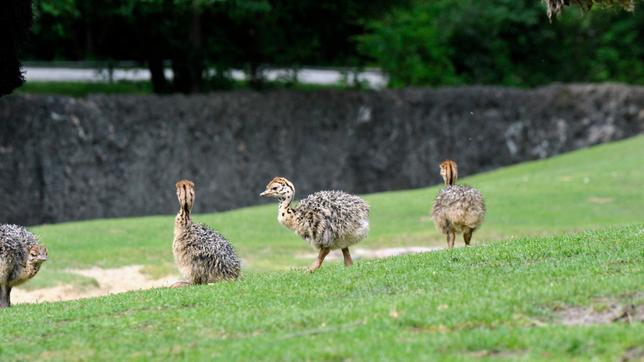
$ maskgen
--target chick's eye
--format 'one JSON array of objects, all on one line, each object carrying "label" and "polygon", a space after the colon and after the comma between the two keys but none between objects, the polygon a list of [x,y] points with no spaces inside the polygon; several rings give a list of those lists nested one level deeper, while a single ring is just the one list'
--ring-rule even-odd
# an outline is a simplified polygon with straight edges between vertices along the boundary
[{"label": "chick's eye", "polygon": [[277,190],[277,188],[279,187],[275,186],[271,189],[273,190]]}]

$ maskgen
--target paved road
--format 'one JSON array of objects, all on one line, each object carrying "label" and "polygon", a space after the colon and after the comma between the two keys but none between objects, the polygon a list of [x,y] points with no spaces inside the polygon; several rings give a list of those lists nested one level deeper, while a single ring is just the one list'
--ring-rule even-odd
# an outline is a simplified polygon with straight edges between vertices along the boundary
[{"label": "paved road", "polygon": [[[110,79],[109,73],[105,70],[86,68],[35,67],[29,66],[25,67],[27,81],[73,81],[96,82],[104,82]],[[334,84],[351,81],[356,73],[331,69],[325,69],[305,68],[298,71],[298,82],[308,84]],[[112,80],[146,81],[150,79],[150,72],[144,68],[130,68],[128,69],[114,69],[111,76]],[[357,73],[357,79],[373,88],[383,88],[387,82],[387,77],[377,70],[368,70]],[[265,71],[265,77],[269,80],[287,79],[289,75],[289,70],[281,69],[269,69]],[[233,79],[242,80],[246,78],[243,72],[236,70],[232,72]],[[166,69],[166,78],[173,78],[171,69]]]}]

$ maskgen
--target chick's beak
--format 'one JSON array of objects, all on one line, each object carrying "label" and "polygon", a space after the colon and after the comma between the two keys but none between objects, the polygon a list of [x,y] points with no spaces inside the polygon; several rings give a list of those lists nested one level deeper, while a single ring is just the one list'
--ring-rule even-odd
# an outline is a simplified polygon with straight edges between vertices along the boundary
[{"label": "chick's beak", "polygon": [[268,195],[269,191],[270,190],[265,190],[264,192],[260,193],[261,194],[258,196],[262,196],[263,197]]}]

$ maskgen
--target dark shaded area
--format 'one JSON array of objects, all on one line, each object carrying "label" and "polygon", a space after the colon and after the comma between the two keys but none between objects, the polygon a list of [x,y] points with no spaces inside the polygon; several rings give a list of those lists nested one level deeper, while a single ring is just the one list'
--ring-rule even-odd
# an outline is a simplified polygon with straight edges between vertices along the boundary
[{"label": "dark shaded area", "polygon": [[522,161],[542,158],[572,150],[644,133],[644,88],[615,85],[568,85],[525,90],[496,87],[470,87],[439,89],[416,89],[374,92],[329,91],[311,92],[234,92],[197,96],[96,96],[83,99],[49,96],[9,96],[0,101],[0,221],[31,224],[93,218],[170,213],[176,212],[174,182],[182,178],[194,180],[200,196],[195,212],[224,210],[263,202],[258,195],[270,179],[278,174],[294,181],[300,196],[319,189],[339,189],[359,193],[411,188],[440,183],[437,165],[444,158],[456,159],[462,176]]},{"label": "dark shaded area", "polygon": [[[263,71],[268,68],[289,69],[283,81],[294,85],[298,68],[316,66],[345,67],[350,70],[374,66],[389,74],[389,87],[464,85],[478,84],[532,87],[559,82],[615,82],[644,85],[644,11],[621,11],[631,0],[599,0],[604,5],[614,5],[610,10],[601,7],[585,12],[575,5],[550,22],[546,13],[546,3],[541,0],[417,0],[371,1],[343,0],[329,1],[307,0],[194,0],[184,1],[162,0],[33,0],[36,15],[33,36],[26,48],[27,59],[44,61],[53,60],[97,61],[108,68],[117,61],[131,61],[149,67],[154,93],[200,93],[234,88],[231,70],[242,70],[254,89],[266,89],[267,80]],[[557,12],[566,4],[579,4],[583,10],[596,0],[553,0],[548,2]],[[173,70],[174,77],[165,76],[164,68]]]},{"label": "dark shaded area", "polygon": [[31,0],[4,0],[0,5],[0,97],[9,94],[16,88],[23,84],[24,80],[20,67],[19,52],[25,41],[31,26],[32,17]]},{"label": "dark shaded area", "polygon": [[[296,68],[300,65],[353,65],[361,57],[355,50],[355,36],[364,32],[366,19],[375,18],[394,6],[405,4],[410,0],[387,1],[373,0],[368,2],[352,0],[337,0],[332,2],[312,0],[225,0],[217,1],[125,0],[116,2],[108,0],[34,0],[36,19],[33,39],[28,48],[29,58],[36,60],[134,60],[147,66],[150,71],[153,88],[156,93],[195,93],[231,87],[231,69],[240,69],[248,75],[250,85],[257,89],[263,88],[265,80],[261,69],[269,66]],[[164,66],[172,69],[174,77],[168,78],[163,74]]]}]

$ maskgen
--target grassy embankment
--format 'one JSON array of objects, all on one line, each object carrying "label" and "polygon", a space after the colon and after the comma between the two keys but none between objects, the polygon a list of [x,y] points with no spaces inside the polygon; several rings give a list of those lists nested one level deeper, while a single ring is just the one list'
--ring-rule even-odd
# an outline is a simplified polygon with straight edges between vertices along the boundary
[{"label": "grassy embankment", "polygon": [[[463,179],[467,183],[478,187],[486,198],[488,213],[484,226],[474,234],[474,244],[533,235],[551,235],[557,233],[600,228],[608,225],[636,223],[644,221],[644,169],[641,164],[644,153],[644,136],[628,140],[600,146],[541,161],[526,163]],[[51,257],[37,278],[24,287],[35,288],[79,279],[64,272],[66,268],[111,267],[142,264],[152,277],[175,272],[171,248],[174,217],[169,215],[136,218],[99,220],[40,226],[31,228],[49,248]],[[305,267],[311,260],[303,255],[314,253],[307,244],[276,221],[277,205],[265,205],[219,213],[196,215],[195,219],[214,227],[230,239],[244,260],[245,271],[266,271]],[[429,217],[432,200],[440,186],[412,190],[380,193],[364,196],[371,206],[371,234],[359,247],[373,249],[385,247],[414,246],[444,246],[444,238],[435,229]],[[248,192],[259,193],[268,180],[258,180],[256,189]],[[438,175],[429,183],[441,181]],[[175,193],[170,182],[168,193]]]},{"label": "grassy embankment", "polygon": [[[475,238],[478,247],[358,262],[349,270],[334,261],[312,275],[285,267],[306,265],[309,261],[295,256],[308,250],[304,243],[275,222],[275,205],[197,216],[198,220],[214,225],[231,239],[246,262],[247,270],[269,272],[247,272],[241,281],[178,289],[158,289],[79,301],[16,306],[0,312],[0,340],[0,360],[44,359],[141,360],[155,358],[277,360],[380,360],[492,358],[567,359],[618,359],[624,355],[642,358],[644,339],[644,323],[620,323],[562,326],[560,312],[573,305],[590,306],[600,313],[612,303],[642,305],[644,301],[644,209],[642,158],[644,138],[639,138],[511,167],[463,180],[480,188],[488,201],[488,221]],[[51,259],[38,277],[46,279],[69,266],[113,266],[143,263],[154,273],[171,269],[172,216],[116,220],[102,220],[46,226],[34,228],[51,250]],[[426,216],[437,187],[366,196],[372,207],[373,232],[362,247],[443,244]],[[573,234],[568,231],[594,229]]]}]

